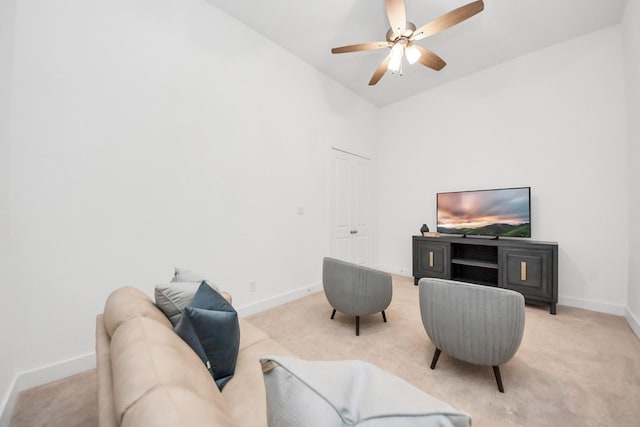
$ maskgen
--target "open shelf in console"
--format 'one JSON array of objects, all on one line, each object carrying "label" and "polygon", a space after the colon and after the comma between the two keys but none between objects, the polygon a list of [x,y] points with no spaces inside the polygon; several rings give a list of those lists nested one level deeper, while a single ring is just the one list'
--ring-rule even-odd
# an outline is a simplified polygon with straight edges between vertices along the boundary
[{"label": "open shelf in console", "polygon": [[472,283],[493,286],[498,286],[498,249],[496,246],[480,245],[475,245],[451,243],[451,271],[453,279]]},{"label": "open shelf in console", "polygon": [[464,265],[468,266],[479,267],[484,268],[497,269],[498,267],[497,263],[481,261],[467,259],[459,258],[453,258],[451,261],[452,264]]},{"label": "open shelf in console", "polygon": [[452,261],[457,259],[459,264],[465,261],[482,263],[491,268],[497,268],[498,258],[498,247],[493,245],[487,245],[456,243],[451,243],[451,255]]},{"label": "open shelf in console", "polygon": [[452,264],[451,276],[453,280],[490,286],[498,286],[498,268],[486,268],[460,264]]}]

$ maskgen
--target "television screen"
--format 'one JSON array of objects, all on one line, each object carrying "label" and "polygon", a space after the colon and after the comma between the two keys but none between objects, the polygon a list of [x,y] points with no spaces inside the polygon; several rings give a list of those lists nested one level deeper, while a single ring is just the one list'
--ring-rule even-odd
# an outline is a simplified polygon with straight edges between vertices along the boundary
[{"label": "television screen", "polygon": [[437,193],[437,232],[449,234],[481,235],[515,237],[531,237],[530,216],[530,187],[515,188],[456,192]]}]

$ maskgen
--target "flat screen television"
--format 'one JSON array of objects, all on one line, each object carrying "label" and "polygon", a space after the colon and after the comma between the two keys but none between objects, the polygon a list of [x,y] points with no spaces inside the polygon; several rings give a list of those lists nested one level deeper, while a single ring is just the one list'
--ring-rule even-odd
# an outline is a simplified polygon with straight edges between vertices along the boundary
[{"label": "flat screen television", "polygon": [[530,213],[530,187],[437,193],[437,232],[449,234],[496,236],[531,238]]}]

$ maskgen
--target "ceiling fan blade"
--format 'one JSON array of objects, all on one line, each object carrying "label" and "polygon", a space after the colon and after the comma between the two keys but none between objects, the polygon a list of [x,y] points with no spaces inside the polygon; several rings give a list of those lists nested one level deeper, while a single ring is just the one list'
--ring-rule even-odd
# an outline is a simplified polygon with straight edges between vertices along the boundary
[{"label": "ceiling fan blade", "polygon": [[445,65],[446,67],[446,62],[440,57],[436,54],[429,50],[415,44],[411,44],[421,52],[421,57],[420,55],[419,62],[425,66],[432,69],[437,71],[441,70]]},{"label": "ceiling fan blade", "polygon": [[387,71],[389,62],[391,58],[391,56],[389,53],[379,66],[374,73],[369,83],[370,86],[377,84],[380,79],[382,78],[386,71]]},{"label": "ceiling fan blade", "polygon": [[389,42],[371,42],[369,43],[363,43],[334,48],[332,50],[333,54],[354,52],[372,50],[374,50],[388,47],[392,44]]},{"label": "ceiling fan blade", "polygon": [[406,12],[404,0],[385,0],[386,9],[391,28],[394,34],[397,36],[403,35],[406,30]]},{"label": "ceiling fan blade", "polygon": [[484,4],[482,0],[477,0],[443,15],[433,20],[416,30],[410,38],[411,41],[417,41],[440,32],[457,24],[471,17],[480,12],[484,9]]}]

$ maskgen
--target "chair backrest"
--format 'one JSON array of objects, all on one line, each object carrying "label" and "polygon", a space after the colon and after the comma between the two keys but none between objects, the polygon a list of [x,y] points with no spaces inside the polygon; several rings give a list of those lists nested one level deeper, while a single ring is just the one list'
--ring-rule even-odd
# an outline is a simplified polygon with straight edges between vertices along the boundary
[{"label": "chair backrest", "polygon": [[501,365],[511,359],[516,352],[522,340],[525,319],[524,312],[524,297],[516,291],[441,279],[420,279],[419,284],[419,300],[423,325],[429,337],[436,347],[445,353],[455,358],[472,363],[495,366]]},{"label": "chair backrest", "polygon": [[331,258],[323,258],[323,288],[328,301],[335,309],[343,313],[358,316],[363,316],[383,311],[389,306],[392,296],[392,279],[390,274],[363,266]]}]

